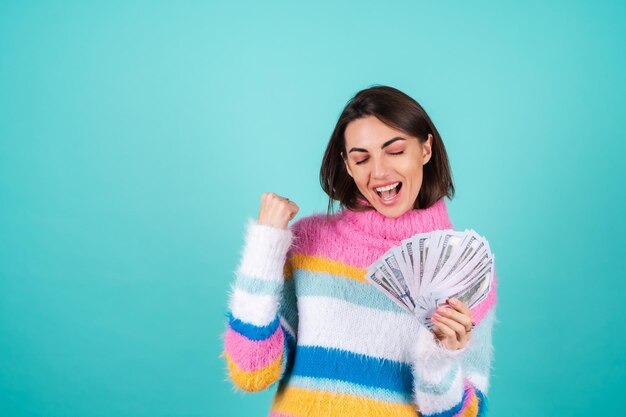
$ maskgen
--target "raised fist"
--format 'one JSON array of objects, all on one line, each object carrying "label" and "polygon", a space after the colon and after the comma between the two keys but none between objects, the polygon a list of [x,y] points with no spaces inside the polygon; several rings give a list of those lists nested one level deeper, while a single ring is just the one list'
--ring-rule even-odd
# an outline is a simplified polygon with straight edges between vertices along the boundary
[{"label": "raised fist", "polygon": [[278,195],[272,192],[263,192],[261,200],[261,206],[259,212],[258,223],[280,228],[288,229],[288,222],[295,217],[299,210],[299,208],[296,203],[284,197]]}]

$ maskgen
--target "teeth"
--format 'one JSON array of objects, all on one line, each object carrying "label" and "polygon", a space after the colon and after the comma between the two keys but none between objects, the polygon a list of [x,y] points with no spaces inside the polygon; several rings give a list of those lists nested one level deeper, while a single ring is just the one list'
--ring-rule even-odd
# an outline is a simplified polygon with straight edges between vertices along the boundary
[{"label": "teeth", "polygon": [[375,188],[376,191],[381,192],[393,189],[394,188],[400,183],[398,182],[394,183],[384,187]]}]

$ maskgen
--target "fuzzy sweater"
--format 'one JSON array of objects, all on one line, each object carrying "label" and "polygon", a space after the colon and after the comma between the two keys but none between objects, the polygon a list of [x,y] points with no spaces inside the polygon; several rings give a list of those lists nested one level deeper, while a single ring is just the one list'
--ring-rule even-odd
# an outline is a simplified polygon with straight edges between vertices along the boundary
[{"label": "fuzzy sweater", "polygon": [[260,224],[250,217],[246,227],[245,243],[230,295],[223,354],[230,378],[237,387],[247,391],[260,391],[278,382],[270,413],[270,417],[369,416],[484,416],[492,361],[492,329],[495,317],[496,285],[495,279],[487,299],[471,311],[476,326],[470,341],[463,349],[452,351],[438,342],[433,334],[366,280],[366,269],[387,250],[413,234],[453,228],[442,198],[429,208],[411,210],[397,218],[387,218],[375,210],[357,212],[345,209],[327,218],[324,212],[301,218],[285,229]]}]

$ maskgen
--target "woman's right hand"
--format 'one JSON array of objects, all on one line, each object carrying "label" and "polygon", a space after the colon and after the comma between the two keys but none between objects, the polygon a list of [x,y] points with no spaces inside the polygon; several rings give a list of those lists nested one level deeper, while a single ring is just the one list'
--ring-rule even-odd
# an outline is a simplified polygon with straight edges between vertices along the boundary
[{"label": "woman's right hand", "polygon": [[263,192],[261,200],[261,205],[258,218],[258,223],[275,227],[287,229],[289,221],[295,217],[299,210],[299,208],[296,203],[284,197],[278,195],[272,192]]}]

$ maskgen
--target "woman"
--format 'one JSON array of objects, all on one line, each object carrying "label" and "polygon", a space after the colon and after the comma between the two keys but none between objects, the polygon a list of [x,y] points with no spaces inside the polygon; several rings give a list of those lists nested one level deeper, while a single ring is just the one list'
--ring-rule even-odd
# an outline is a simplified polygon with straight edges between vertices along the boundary
[{"label": "woman", "polygon": [[[230,298],[229,320],[224,340],[224,353],[230,377],[236,386],[248,391],[260,391],[278,382],[270,416],[484,416],[492,356],[492,332],[496,300],[495,278],[487,299],[470,311],[465,304],[452,298],[433,315],[434,330],[430,331],[365,280],[366,269],[391,247],[414,234],[452,228],[443,197],[453,198],[454,188],[442,138],[420,104],[397,89],[378,85],[358,92],[343,110],[325,151],[320,174],[322,187],[329,196],[328,211],[303,218],[287,226],[300,209],[294,202],[273,193],[263,193],[258,219],[248,219],[245,244]],[[333,200],[339,200],[341,211],[331,213]]]}]

